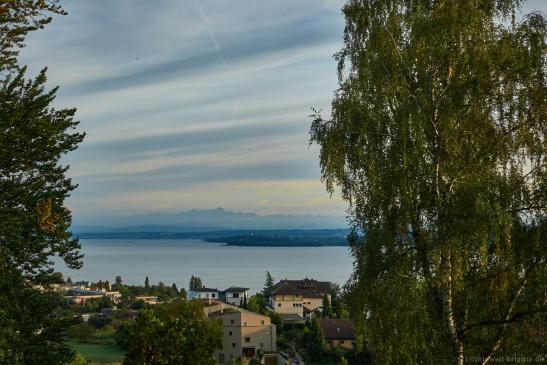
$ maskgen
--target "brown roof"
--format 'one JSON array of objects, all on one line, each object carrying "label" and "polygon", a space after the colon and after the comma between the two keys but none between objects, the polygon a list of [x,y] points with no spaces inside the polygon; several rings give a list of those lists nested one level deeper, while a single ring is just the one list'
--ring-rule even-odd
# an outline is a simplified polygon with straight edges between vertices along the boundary
[{"label": "brown roof", "polygon": [[283,280],[273,286],[273,288],[269,291],[268,295],[294,295],[299,294],[309,298],[314,298],[323,297],[324,294],[332,294],[332,284],[329,282],[322,282],[312,279],[306,279],[302,280]]},{"label": "brown roof", "polygon": [[326,340],[355,340],[355,336],[354,321],[347,319],[318,319],[319,324],[323,330]]}]

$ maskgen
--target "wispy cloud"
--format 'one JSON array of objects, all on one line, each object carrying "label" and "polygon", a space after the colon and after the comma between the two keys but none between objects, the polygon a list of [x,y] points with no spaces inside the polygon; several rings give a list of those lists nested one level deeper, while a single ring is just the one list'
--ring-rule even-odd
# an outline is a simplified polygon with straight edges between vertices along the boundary
[{"label": "wispy cloud", "polygon": [[56,18],[46,30],[33,34],[22,54],[22,60],[34,72],[45,65],[49,67],[50,85],[61,85],[57,106],[77,106],[81,127],[89,135],[80,148],[63,159],[72,166],[70,172],[79,186],[69,201],[77,220],[82,221],[87,216],[106,214],[133,214],[153,210],[171,211],[222,206],[229,209],[246,210],[264,213],[308,213],[343,214],[346,205],[337,198],[329,198],[320,180],[316,147],[308,148],[308,136],[310,107],[315,106],[328,111],[333,91],[336,87],[335,63],[331,56],[341,47],[343,20],[339,12],[344,0],[317,0],[262,2],[251,0],[242,1],[166,0],[155,2],[140,0],[65,2],[69,16]]}]

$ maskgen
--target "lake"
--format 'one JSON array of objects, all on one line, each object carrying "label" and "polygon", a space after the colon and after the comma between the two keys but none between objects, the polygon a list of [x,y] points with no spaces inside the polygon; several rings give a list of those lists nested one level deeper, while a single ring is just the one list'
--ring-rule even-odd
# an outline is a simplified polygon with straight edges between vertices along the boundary
[{"label": "lake", "polygon": [[353,261],[348,247],[253,247],[227,246],[220,244],[188,239],[174,240],[118,239],[80,239],[82,251],[85,255],[83,268],[79,270],[70,270],[56,259],[56,270],[62,272],[74,281],[85,280],[93,281],[106,280],[113,282],[116,275],[120,275],[125,284],[143,284],[147,275],[151,284],[162,281],[168,286],[174,282],[179,287],[187,288],[191,275],[198,275],[206,287],[225,289],[231,286],[240,286],[249,287],[251,293],[261,291],[265,280],[265,271],[270,271],[276,282],[281,279],[297,279],[310,278],[344,284],[351,274]]}]

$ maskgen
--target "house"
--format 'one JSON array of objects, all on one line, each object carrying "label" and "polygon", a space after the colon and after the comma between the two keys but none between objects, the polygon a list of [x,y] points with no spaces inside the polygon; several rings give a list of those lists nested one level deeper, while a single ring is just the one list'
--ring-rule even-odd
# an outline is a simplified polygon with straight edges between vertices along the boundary
[{"label": "house", "polygon": [[142,296],[137,296],[135,297],[135,301],[141,301],[147,304],[154,305],[158,304],[159,302],[157,297],[155,296],[150,296],[140,295]]},{"label": "house", "polygon": [[311,316],[316,309],[321,309],[324,296],[326,295],[329,301],[331,300],[332,290],[332,284],[329,282],[322,282],[312,279],[306,279],[302,280],[283,280],[273,286],[268,292],[269,302],[269,306],[271,310],[282,315],[287,315],[287,320],[291,322],[303,321],[304,318]]},{"label": "house", "polygon": [[209,299],[200,299],[203,307],[205,317],[210,317],[211,315],[221,313],[228,310],[234,311],[238,309],[238,307],[228,303],[222,301]]},{"label": "house", "polygon": [[264,354],[271,354],[270,359],[275,361],[276,355],[272,354],[276,349],[276,326],[272,324],[269,317],[239,308],[227,308],[217,312],[213,312],[209,314],[209,318],[217,318],[221,320],[223,325],[223,342],[220,349],[215,350],[214,355],[215,359],[220,363],[228,362],[241,357],[252,358],[257,356],[259,351]]},{"label": "house", "polygon": [[219,291],[216,289],[207,288],[203,287],[204,288],[197,288],[193,290],[189,290],[188,293],[187,297],[189,300],[194,299],[218,299],[219,297]]},{"label": "house", "polygon": [[233,286],[221,292],[220,293],[220,299],[234,305],[242,306],[244,302],[248,299],[248,292],[249,288],[237,287]]},{"label": "house", "polygon": [[339,346],[348,349],[353,349],[355,342],[355,334],[354,321],[347,319],[327,319],[318,319],[318,324],[322,329],[324,333],[325,339],[329,345],[334,346],[332,347]]},{"label": "house", "polygon": [[65,298],[67,301],[75,304],[84,305],[87,300],[94,299],[100,299],[104,297],[109,297],[115,304],[120,300],[121,294],[117,291],[111,291],[107,292],[106,290],[84,290],[78,288],[69,290]]}]

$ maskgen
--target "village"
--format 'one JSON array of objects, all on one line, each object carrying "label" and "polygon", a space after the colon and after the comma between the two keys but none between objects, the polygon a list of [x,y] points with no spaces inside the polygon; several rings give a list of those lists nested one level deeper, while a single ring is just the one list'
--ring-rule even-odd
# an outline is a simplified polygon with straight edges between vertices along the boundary
[{"label": "village", "polygon": [[[91,349],[106,345],[123,347],[124,328],[139,315],[139,310],[179,300],[198,302],[203,310],[203,318],[220,320],[223,328],[222,345],[214,351],[214,358],[220,364],[258,364],[273,365],[296,364],[338,364],[342,358],[361,355],[354,349],[356,333],[353,322],[344,306],[340,289],[337,284],[326,281],[318,281],[311,278],[297,279],[282,279],[276,283],[267,271],[263,292],[250,293],[249,288],[242,286],[231,286],[225,289],[209,288],[203,285],[201,278],[192,275],[188,291],[184,288],[178,289],[175,284],[168,286],[161,282],[151,286],[147,277],[143,285],[123,285],[121,277],[117,276],[113,285],[108,281],[91,282],[83,281],[74,282],[69,278],[61,279],[61,273],[57,274],[60,282],[46,287],[35,287],[43,291],[53,291],[63,296],[66,305],[73,309],[75,323],[70,327],[68,336],[77,349]],[[323,346],[324,351],[316,351]],[[122,350],[117,356],[123,356]],[[110,360],[117,360],[116,355]]]}]

